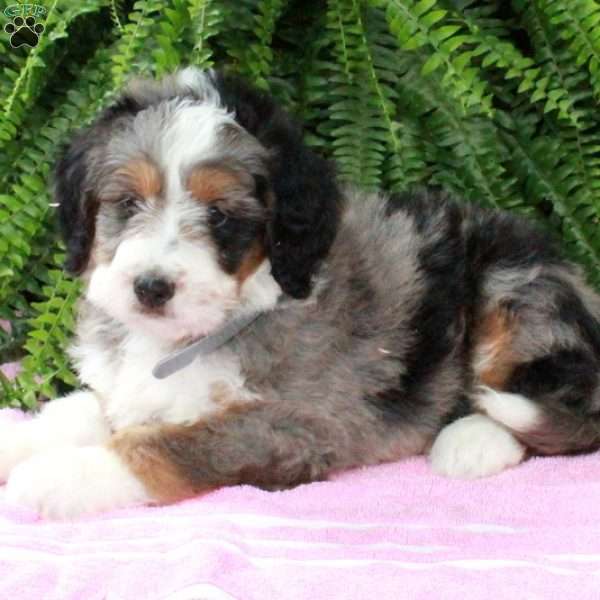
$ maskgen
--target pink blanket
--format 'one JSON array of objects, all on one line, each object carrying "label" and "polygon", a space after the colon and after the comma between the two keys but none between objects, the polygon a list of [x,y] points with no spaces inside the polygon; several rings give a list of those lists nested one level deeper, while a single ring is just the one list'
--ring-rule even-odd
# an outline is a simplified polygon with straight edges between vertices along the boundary
[{"label": "pink blanket", "polygon": [[[333,481],[305,485],[289,491],[270,493],[246,486],[218,490],[199,499],[167,507],[124,510],[71,522],[45,522],[23,509],[9,507],[0,498],[0,598],[48,600],[224,600],[274,600],[320,598],[443,600],[580,598],[600,598],[600,458],[598,454],[572,458],[536,459],[492,479],[470,482],[448,480],[432,475],[424,458],[339,474]],[[16,418],[14,411],[0,411],[0,419]]]}]

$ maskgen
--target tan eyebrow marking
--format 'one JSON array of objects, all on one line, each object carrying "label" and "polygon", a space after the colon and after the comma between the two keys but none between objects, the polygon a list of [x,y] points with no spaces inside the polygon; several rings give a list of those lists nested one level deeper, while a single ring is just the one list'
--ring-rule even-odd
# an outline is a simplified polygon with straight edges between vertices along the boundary
[{"label": "tan eyebrow marking", "polygon": [[187,182],[187,187],[194,197],[200,201],[206,203],[210,203],[224,196],[229,191],[242,187],[243,185],[239,177],[232,171],[224,168],[203,166],[194,169],[190,175]]},{"label": "tan eyebrow marking", "polygon": [[131,184],[136,194],[142,198],[146,198],[157,195],[161,192],[162,184],[161,177],[157,167],[152,163],[146,160],[140,159],[130,161],[124,166],[117,171],[117,175],[125,177]]}]

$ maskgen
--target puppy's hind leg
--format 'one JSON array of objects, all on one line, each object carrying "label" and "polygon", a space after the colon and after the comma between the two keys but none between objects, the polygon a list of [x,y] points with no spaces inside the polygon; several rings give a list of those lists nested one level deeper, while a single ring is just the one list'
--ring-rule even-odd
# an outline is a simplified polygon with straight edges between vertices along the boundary
[{"label": "puppy's hind leg", "polygon": [[[600,300],[573,271],[562,266],[504,291],[511,299],[496,298],[476,324],[473,369],[476,380],[472,399],[475,408],[507,429],[533,453],[542,455],[563,454],[589,451],[600,447]],[[502,289],[497,281],[490,289]],[[504,276],[503,282],[512,280]]]},{"label": "puppy's hind leg", "polygon": [[481,386],[474,397],[474,405],[483,413],[508,429],[518,439],[536,454],[544,455],[567,454],[594,450],[600,447],[600,362],[589,350],[560,350],[523,363],[516,366],[505,386],[508,392]]}]

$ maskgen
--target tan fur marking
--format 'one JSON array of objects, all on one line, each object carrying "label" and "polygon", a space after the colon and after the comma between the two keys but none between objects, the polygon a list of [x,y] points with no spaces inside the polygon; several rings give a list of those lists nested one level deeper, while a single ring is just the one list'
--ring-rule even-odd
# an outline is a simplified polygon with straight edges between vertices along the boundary
[{"label": "tan fur marking", "polygon": [[215,167],[201,167],[194,170],[189,177],[187,187],[194,197],[200,201],[206,203],[211,203],[225,196],[229,191],[240,187],[241,183],[235,173],[229,170]]},{"label": "tan fur marking", "polygon": [[166,439],[173,430],[184,426],[164,425],[162,426],[141,426],[131,427],[114,435],[109,445],[116,452],[134,474],[144,485],[149,493],[160,503],[170,503],[197,495],[199,491],[194,489],[191,483],[187,481],[176,464],[170,460],[167,454],[161,447]]},{"label": "tan fur marking", "polygon": [[235,390],[228,384],[222,381],[217,381],[210,385],[210,399],[222,409],[238,403],[238,396]]},{"label": "tan fur marking", "polygon": [[124,176],[129,179],[134,190],[140,198],[148,198],[159,194],[162,186],[160,174],[156,166],[149,162],[141,159],[131,161],[118,171],[118,174]]},{"label": "tan fur marking", "polygon": [[265,250],[262,244],[257,240],[251,247],[242,261],[236,275],[238,283],[238,292],[242,285],[247,278],[255,272],[262,263],[265,257]]},{"label": "tan fur marking", "polygon": [[[108,446],[116,452],[131,471],[142,483],[157,503],[166,504],[193,497],[216,488],[208,482],[204,485],[194,484],[191,478],[198,480],[199,473],[205,475],[199,479],[205,480],[212,475],[201,470],[206,468],[201,459],[196,463],[189,461],[189,455],[199,443],[197,438],[199,431],[208,426],[215,427],[235,415],[246,413],[250,408],[247,402],[236,400],[230,388],[226,393],[223,387],[217,390],[223,394],[222,401],[227,403],[220,412],[190,425],[169,424],[132,426],[113,435]],[[260,402],[252,402],[252,407],[256,407]],[[181,462],[176,461],[178,457],[182,457]]]},{"label": "tan fur marking", "polygon": [[518,361],[512,346],[515,323],[506,310],[498,308],[484,315],[476,329],[474,360],[474,371],[480,382],[494,389],[502,390],[509,377]]},{"label": "tan fur marking", "polygon": [[[220,410],[219,415],[223,414],[230,415],[234,413],[238,410],[242,411],[247,409],[248,404],[255,406],[263,401],[262,399],[250,393],[246,395],[240,394],[240,391],[236,389],[224,381],[218,381],[211,384],[210,389],[210,400],[218,406]],[[212,415],[213,420],[216,415]]]}]

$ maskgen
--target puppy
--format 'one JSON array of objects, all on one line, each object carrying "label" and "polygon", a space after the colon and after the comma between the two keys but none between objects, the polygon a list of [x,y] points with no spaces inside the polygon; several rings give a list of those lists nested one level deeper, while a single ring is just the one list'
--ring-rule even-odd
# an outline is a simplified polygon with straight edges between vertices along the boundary
[{"label": "puppy", "polygon": [[[7,498],[51,517],[64,518],[141,503],[170,503],[228,485],[248,484],[277,490],[325,478],[332,472],[428,452],[435,472],[453,477],[474,478],[494,474],[523,460],[527,452],[545,455],[596,449],[600,440],[600,299],[540,232],[516,217],[454,202],[437,193],[388,197],[341,187],[328,163],[303,144],[299,130],[270,97],[227,75],[188,68],[158,82],[137,81],[89,127],[75,135],[55,169],[55,193],[71,271],[81,276],[84,286],[72,356],[85,390],[47,404],[39,415],[4,432],[0,442],[0,476],[8,480]],[[177,352],[203,347],[187,366]]]}]

